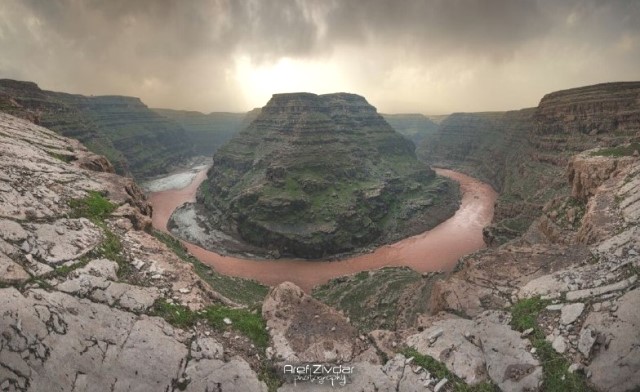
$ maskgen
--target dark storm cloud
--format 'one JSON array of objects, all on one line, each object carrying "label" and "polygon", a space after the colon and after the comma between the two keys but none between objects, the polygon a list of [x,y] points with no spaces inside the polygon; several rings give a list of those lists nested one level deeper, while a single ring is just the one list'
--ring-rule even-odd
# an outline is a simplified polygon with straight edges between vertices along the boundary
[{"label": "dark storm cloud", "polygon": [[[254,64],[270,64],[283,57],[323,61],[342,56],[342,62],[352,64],[354,84],[364,92],[396,78],[407,78],[403,65],[414,74],[434,75],[431,79],[443,86],[452,83],[450,75],[442,76],[434,64],[469,71],[455,84],[467,83],[469,94],[480,94],[485,87],[479,78],[495,78],[498,85],[505,74],[505,70],[475,67],[485,61],[518,70],[535,71],[535,63],[556,65],[565,83],[597,82],[607,78],[607,73],[584,66],[580,56],[601,68],[611,56],[609,79],[638,78],[640,40],[640,1],[620,1],[414,0],[184,0],[5,0],[0,5],[0,76],[33,80],[48,88],[86,93],[117,93],[140,96],[151,105],[195,108],[203,110],[248,108],[234,78],[236,59],[243,55]],[[544,78],[538,74],[529,89],[522,81],[523,94],[539,94],[540,87],[554,89],[558,83],[541,86],[539,80],[554,80],[554,75]],[[547,51],[554,57],[545,62],[539,51]],[[398,96],[399,102],[412,102],[410,96]],[[466,109],[449,102],[450,110]]]}]

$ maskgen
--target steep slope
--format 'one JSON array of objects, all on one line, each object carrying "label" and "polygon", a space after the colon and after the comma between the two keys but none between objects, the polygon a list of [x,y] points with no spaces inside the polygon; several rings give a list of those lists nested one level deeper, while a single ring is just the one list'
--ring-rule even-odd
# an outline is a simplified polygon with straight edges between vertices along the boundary
[{"label": "steep slope", "polygon": [[417,147],[425,137],[432,134],[437,130],[438,126],[437,124],[427,117],[421,114],[382,114],[383,118],[398,132],[413,142]]},{"label": "steep slope", "polygon": [[107,96],[90,97],[42,90],[34,83],[2,79],[0,83],[0,110],[29,120],[53,130],[65,136],[76,138],[82,142],[92,151],[108,158],[113,164],[117,173],[131,175],[137,178],[143,178],[167,172],[172,166],[193,155],[192,144],[185,132],[180,126],[148,109],[137,97]]},{"label": "steep slope", "polygon": [[[215,154],[213,166],[198,193],[198,203],[174,214],[170,227],[185,238],[193,240],[180,216],[197,215],[206,232],[218,231],[254,246],[250,251],[259,253],[261,248],[283,254],[307,258],[317,258],[390,241],[431,228],[452,214],[457,206],[456,188],[447,180],[437,178],[434,172],[416,160],[413,144],[394,131],[363,97],[346,93],[322,95],[298,93],[274,95],[255,120]],[[220,248],[215,243],[221,235],[211,234],[212,242],[203,241],[206,248]],[[198,213],[188,212],[189,208],[196,208]]]},{"label": "steep slope", "polygon": [[246,113],[237,113],[215,112],[205,114],[194,111],[187,111],[168,109],[151,109],[155,112],[179,124],[185,131],[194,146],[193,154],[200,155],[210,156],[238,132],[239,132],[245,123]]},{"label": "steep slope", "polygon": [[570,157],[584,150],[598,146],[606,147],[639,140],[640,119],[640,83],[635,82],[601,84],[556,92],[544,96],[538,107],[501,113],[467,113],[453,114],[444,120],[435,134],[426,137],[418,150],[419,156],[431,165],[455,168],[489,182],[500,192],[494,219],[495,224],[486,230],[486,242],[497,244],[521,235],[541,212],[542,206],[553,197],[569,194],[569,189],[563,180],[566,167]]},{"label": "steep slope", "polygon": [[[88,170],[84,167],[111,169],[108,162],[90,152],[78,142],[21,119],[0,113],[0,267],[0,386],[3,391],[174,391],[232,390],[267,391],[250,364],[259,370],[256,343],[237,327],[223,327],[201,316],[195,329],[195,312],[222,312],[235,321],[242,315],[260,326],[260,317],[242,309],[228,307],[235,302],[207,283],[217,280],[216,286],[236,287],[237,298],[243,298],[252,286],[245,281],[221,276],[206,267],[185,262],[161,241],[144,230],[149,228],[151,210],[142,193],[132,180],[109,172]],[[259,303],[267,290],[260,287]]]}]

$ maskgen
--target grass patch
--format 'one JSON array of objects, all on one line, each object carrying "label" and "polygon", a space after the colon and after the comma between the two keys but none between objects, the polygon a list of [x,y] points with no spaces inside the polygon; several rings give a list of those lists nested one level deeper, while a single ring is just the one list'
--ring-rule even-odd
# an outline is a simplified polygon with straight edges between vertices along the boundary
[{"label": "grass patch", "polygon": [[102,222],[118,207],[98,192],[94,191],[89,191],[87,197],[80,199],[73,199],[68,201],[68,205],[72,209],[71,216],[73,218],[79,218],[84,217],[96,223]]},{"label": "grass patch", "polygon": [[118,277],[122,278],[131,274],[131,265],[123,253],[123,247],[119,237],[108,228],[105,221],[118,206],[110,201],[97,191],[89,191],[85,198],[68,200],[68,204],[72,210],[70,214],[71,218],[87,218],[103,230],[104,238],[103,242],[91,252],[82,258],[80,262],[68,267],[60,267],[55,270],[57,275],[65,275],[72,271],[86,264],[90,259],[105,258],[114,261],[118,264]]},{"label": "grass patch", "polygon": [[69,155],[61,154],[45,150],[46,153],[52,157],[53,157],[63,162],[68,163],[75,161],[77,159],[74,155]]},{"label": "grass patch", "polygon": [[604,148],[591,152],[589,156],[596,156],[617,157],[632,156],[635,151],[640,151],[640,143],[635,142],[628,145],[612,147],[608,148]]},{"label": "grass patch", "polygon": [[534,331],[529,338],[543,367],[543,383],[541,389],[548,392],[584,392],[592,390],[581,375],[577,373],[569,373],[568,368],[571,365],[569,361],[553,349],[551,343],[546,341],[544,333],[537,324],[536,320],[539,314],[546,306],[549,302],[536,297],[525,299],[513,305],[511,311],[512,317],[511,326],[516,330],[521,332],[532,327]]},{"label": "grass patch", "polygon": [[[344,311],[354,325],[362,331],[368,332],[377,329],[395,329],[400,324],[412,324],[418,315],[426,312],[426,301],[416,301],[410,304],[411,310],[398,306],[408,290],[413,289],[421,282],[422,278],[420,274],[406,267],[391,267],[373,271],[363,271],[353,275],[333,279],[327,283],[313,289],[312,296],[328,305]],[[430,286],[425,283],[424,287]]]},{"label": "grass patch", "polygon": [[264,349],[268,346],[269,340],[269,336],[266,330],[266,323],[258,312],[254,313],[245,309],[239,309],[216,305],[208,306],[203,315],[212,327],[219,329],[225,328],[224,318],[229,318],[232,322],[233,327],[251,339],[256,346]]},{"label": "grass patch", "polygon": [[154,229],[153,235],[159,240],[169,247],[176,255],[186,262],[193,264],[196,274],[211,286],[215,290],[224,296],[234,301],[251,307],[255,307],[261,304],[269,289],[265,286],[257,282],[252,280],[226,276],[218,273],[210,267],[204,264],[188,253],[180,241],[169,235]]},{"label": "grass patch", "polygon": [[258,379],[264,382],[267,386],[268,392],[277,392],[278,388],[283,385],[283,381],[279,372],[277,368],[273,364],[268,361],[263,361],[258,372]]},{"label": "grass patch", "polygon": [[[157,300],[151,311],[152,315],[161,317],[174,326],[185,329],[193,326],[198,321],[205,322],[213,328],[220,331],[231,328],[241,333],[250,339],[258,347],[264,350],[268,346],[269,340],[269,336],[266,330],[266,323],[259,313],[254,313],[245,309],[239,309],[218,305],[210,305],[200,312],[193,312],[188,307],[176,304],[168,303],[165,299]],[[223,320],[228,317],[233,323],[230,325],[226,325]]]},{"label": "grass patch", "polygon": [[414,357],[413,363],[422,367],[438,378],[441,379],[446,377],[449,381],[447,390],[452,390],[456,392],[498,392],[499,390],[496,386],[489,382],[485,382],[475,385],[468,385],[459,377],[447,369],[445,365],[428,355],[424,355],[412,348],[408,348],[402,351],[402,352],[407,358]]},{"label": "grass patch", "polygon": [[513,328],[521,332],[531,328],[537,329],[537,325],[536,320],[540,311],[541,311],[548,305],[548,301],[543,300],[539,297],[534,297],[532,298],[524,299],[514,304],[511,310],[512,318],[511,324]]}]

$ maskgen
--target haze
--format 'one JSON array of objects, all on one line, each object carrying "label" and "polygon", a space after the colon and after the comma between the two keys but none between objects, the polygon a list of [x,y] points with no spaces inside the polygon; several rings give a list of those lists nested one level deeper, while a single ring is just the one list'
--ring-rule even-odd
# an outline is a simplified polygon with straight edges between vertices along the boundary
[{"label": "haze", "polygon": [[363,1],[289,0],[267,1],[198,0],[194,1],[120,0],[98,1],[60,0],[3,0],[0,4],[0,77],[34,81],[46,89],[95,95],[114,94],[137,96],[150,106],[205,111],[245,111],[265,104],[273,93],[299,91],[322,93],[346,91],[363,95],[382,112],[418,112],[434,114],[462,111],[503,110],[534,106],[546,92],[601,82],[640,79],[640,1],[459,1],[373,0]]}]

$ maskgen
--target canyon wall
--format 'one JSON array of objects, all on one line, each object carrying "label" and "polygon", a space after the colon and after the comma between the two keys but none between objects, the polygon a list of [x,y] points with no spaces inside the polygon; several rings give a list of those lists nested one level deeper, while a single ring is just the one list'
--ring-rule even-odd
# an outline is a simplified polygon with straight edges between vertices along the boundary
[{"label": "canyon wall", "polygon": [[[214,164],[198,193],[197,214],[183,210],[184,214],[199,216],[207,231],[218,230],[231,237],[270,251],[299,257],[318,258],[390,241],[431,228],[452,214],[457,206],[456,187],[447,180],[437,178],[434,172],[416,159],[413,143],[396,133],[363,97],[346,93],[322,95],[296,93],[274,95],[255,120],[214,154]],[[188,237],[189,232],[174,216],[170,224],[175,233]],[[225,237],[221,235],[208,235],[214,238]],[[216,245],[204,243],[208,248]]]},{"label": "canyon wall", "polygon": [[583,151],[597,146],[604,147],[638,141],[640,84],[636,82],[602,84],[555,92],[544,96],[537,107],[517,111],[486,113],[454,113],[442,122],[437,132],[425,138],[418,150],[419,157],[431,165],[455,168],[488,182],[501,193],[496,205],[494,224],[486,229],[486,241],[495,245],[523,234],[534,219],[539,216],[543,205],[554,197],[571,194],[564,180],[564,173],[571,157]]},{"label": "canyon wall", "polygon": [[0,110],[54,130],[62,135],[78,139],[92,151],[108,158],[118,173],[143,178],[165,173],[173,167],[193,155],[192,143],[182,127],[150,110],[138,98],[119,96],[85,96],[41,90],[35,83],[2,79],[0,83]]}]

